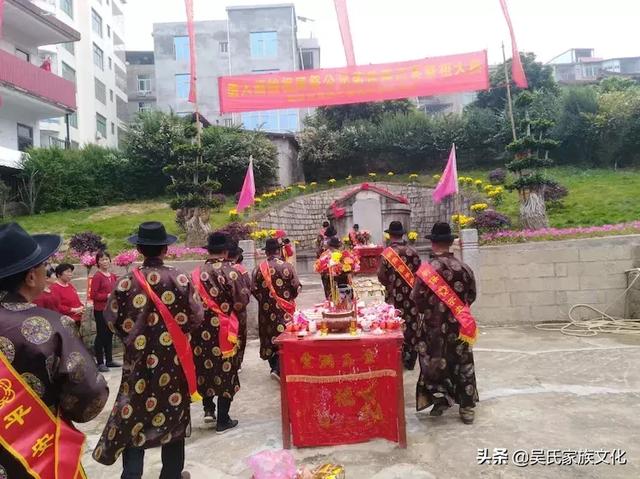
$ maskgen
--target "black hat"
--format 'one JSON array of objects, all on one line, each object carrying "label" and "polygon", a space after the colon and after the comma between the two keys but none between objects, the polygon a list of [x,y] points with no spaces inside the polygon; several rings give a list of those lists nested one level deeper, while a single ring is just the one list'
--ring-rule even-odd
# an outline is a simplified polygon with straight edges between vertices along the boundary
[{"label": "black hat", "polygon": [[231,245],[230,240],[227,234],[218,232],[214,232],[209,234],[206,248],[208,252],[213,254],[220,253],[228,251]]},{"label": "black hat", "polygon": [[170,245],[177,241],[177,237],[166,233],[165,226],[160,222],[153,221],[149,222],[145,222],[139,225],[138,234],[129,237],[128,242],[135,245],[159,246]]},{"label": "black hat", "polygon": [[234,257],[242,255],[244,251],[243,249],[239,247],[238,241],[230,237],[229,236],[228,247],[228,253],[230,257]]},{"label": "black hat", "polygon": [[334,248],[339,248],[342,246],[342,242],[341,241],[337,236],[334,236],[330,238],[328,242],[328,246]]},{"label": "black hat", "polygon": [[336,230],[333,226],[329,226],[325,231],[325,237],[329,238],[337,235],[337,231]]},{"label": "black hat", "polygon": [[281,246],[277,239],[271,238],[270,238],[266,240],[264,251],[267,253],[274,252],[275,252],[279,251]]},{"label": "black hat", "polygon": [[389,228],[384,232],[390,234],[388,235],[400,236],[404,235],[406,232],[403,225],[400,221],[392,221],[389,226]]},{"label": "black hat", "polygon": [[9,223],[0,226],[0,279],[2,279],[27,270],[39,265],[55,253],[60,247],[62,243],[62,238],[57,235],[44,234],[30,235],[17,223]]},{"label": "black hat", "polygon": [[354,230],[359,230],[359,224],[354,224],[353,227]]},{"label": "black hat", "polygon": [[438,222],[434,224],[431,233],[425,237],[435,243],[441,242],[444,243],[453,241],[458,236],[453,234],[452,233],[451,226],[445,222]]}]

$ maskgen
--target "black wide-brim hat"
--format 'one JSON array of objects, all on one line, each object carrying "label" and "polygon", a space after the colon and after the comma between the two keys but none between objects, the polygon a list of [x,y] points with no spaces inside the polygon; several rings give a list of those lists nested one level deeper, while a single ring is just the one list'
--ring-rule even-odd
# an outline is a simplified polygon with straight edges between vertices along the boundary
[{"label": "black wide-brim hat", "polygon": [[43,263],[57,251],[62,244],[62,239],[59,235],[43,234],[29,235],[18,223],[9,223],[0,226],[0,279],[6,278],[18,273],[28,270]]},{"label": "black wide-brim hat", "polygon": [[390,224],[388,229],[383,232],[390,234],[391,235],[404,235],[406,232],[403,225],[400,221],[392,221]]},{"label": "black wide-brim hat", "polygon": [[330,247],[336,248],[340,248],[342,246],[342,242],[341,241],[337,236],[334,236],[330,238],[327,244]]},{"label": "black wide-brim hat", "polygon": [[232,245],[230,239],[227,234],[223,233],[216,232],[209,234],[207,244],[205,247],[209,252],[214,253],[221,253],[230,249]]},{"label": "black wide-brim hat", "polygon": [[431,234],[425,236],[425,238],[434,242],[450,242],[459,237],[452,233],[451,227],[448,223],[444,222],[436,222],[432,228]]},{"label": "black wide-brim hat", "polygon": [[138,233],[129,237],[128,242],[135,245],[158,246],[165,246],[173,244],[177,241],[177,237],[173,235],[167,234],[165,227],[161,222],[152,221],[150,222],[145,222],[139,225]]},{"label": "black wide-brim hat", "polygon": [[266,241],[264,249],[265,252],[276,252],[280,250],[281,246],[277,239],[271,238],[270,238],[266,240]]}]

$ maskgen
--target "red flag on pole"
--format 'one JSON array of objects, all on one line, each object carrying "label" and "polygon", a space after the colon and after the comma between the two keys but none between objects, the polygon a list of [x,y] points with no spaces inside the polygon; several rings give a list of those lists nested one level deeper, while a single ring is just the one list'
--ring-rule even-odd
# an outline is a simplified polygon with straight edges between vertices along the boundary
[{"label": "red flag on pole", "polygon": [[186,11],[187,15],[187,28],[189,40],[190,58],[190,88],[188,101],[191,103],[197,103],[197,92],[196,88],[197,83],[196,66],[196,42],[194,24],[194,13],[193,0],[185,0]]},{"label": "red flag on pole", "polygon": [[254,158],[250,157],[249,165],[245,176],[243,185],[236,210],[239,212],[241,212],[246,208],[254,204],[255,198],[255,186],[253,170],[253,159]]},{"label": "red flag on pole", "polygon": [[440,203],[445,197],[452,195],[457,194],[459,190],[458,183],[457,166],[456,151],[455,144],[453,144],[447,164],[440,180],[432,194],[433,199],[436,204]]},{"label": "red flag on pole", "polygon": [[4,0],[0,0],[0,38],[2,38],[2,30],[3,22],[4,4]]},{"label": "red flag on pole", "polygon": [[350,25],[346,0],[334,0],[337,15],[347,63],[348,66],[355,66],[356,64],[352,38],[350,29]]},{"label": "red flag on pole", "polygon": [[499,0],[509,29],[511,38],[512,48],[512,78],[517,86],[524,89],[528,88],[528,84],[516,42],[515,35],[506,0]]}]

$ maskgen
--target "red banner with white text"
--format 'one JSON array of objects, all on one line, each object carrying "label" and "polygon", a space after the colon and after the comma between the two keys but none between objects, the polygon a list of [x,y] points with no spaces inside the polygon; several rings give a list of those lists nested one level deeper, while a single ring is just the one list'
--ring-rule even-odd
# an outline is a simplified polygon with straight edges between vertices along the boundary
[{"label": "red banner with white text", "polygon": [[222,113],[309,107],[377,101],[489,89],[489,75],[486,51],[475,52],[396,63],[358,66],[253,75],[219,77],[220,104]]}]

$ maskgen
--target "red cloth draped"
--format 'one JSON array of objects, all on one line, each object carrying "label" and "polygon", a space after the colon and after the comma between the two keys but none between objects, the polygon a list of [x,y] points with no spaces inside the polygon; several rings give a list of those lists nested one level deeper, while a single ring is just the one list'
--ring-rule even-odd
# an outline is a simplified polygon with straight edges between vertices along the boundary
[{"label": "red cloth draped", "polygon": [[510,32],[512,47],[512,78],[517,86],[524,89],[528,88],[528,84],[517,46],[515,35],[506,0],[499,0]]},{"label": "red cloth draped", "polygon": [[355,66],[356,63],[350,25],[346,0],[334,0],[339,25],[346,59],[348,66]]},{"label": "red cloth draped", "polygon": [[187,28],[189,40],[190,54],[190,88],[188,101],[191,103],[197,103],[197,89],[196,84],[197,80],[196,67],[196,44],[194,22],[194,13],[193,0],[185,0],[185,4],[187,16]]}]

